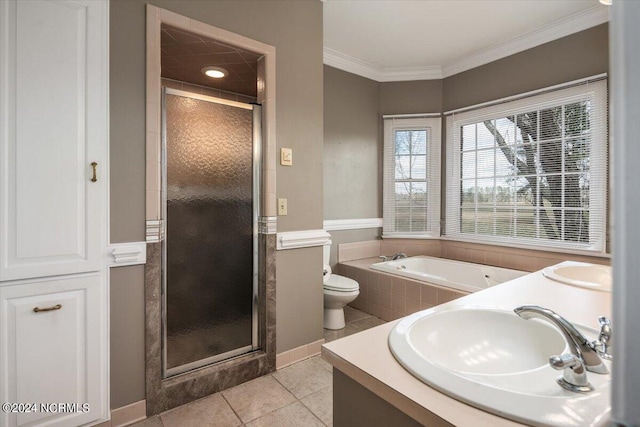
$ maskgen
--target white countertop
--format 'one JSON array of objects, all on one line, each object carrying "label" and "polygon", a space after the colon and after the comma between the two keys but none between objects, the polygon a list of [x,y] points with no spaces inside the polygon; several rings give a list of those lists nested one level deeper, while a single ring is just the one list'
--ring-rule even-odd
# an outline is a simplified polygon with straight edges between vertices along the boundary
[{"label": "white countertop", "polygon": [[[413,376],[397,362],[388,347],[388,335],[398,321],[394,321],[323,345],[322,357],[338,369],[383,399],[423,424],[434,423],[433,414],[456,426],[492,427],[511,426],[521,426],[522,424],[496,416],[456,400],[430,387]],[[476,306],[495,307],[510,309],[523,305],[539,305],[555,311],[572,322],[599,329],[597,317],[611,315],[611,293],[581,288],[559,283],[546,278],[538,271],[509,282],[469,295],[449,303],[458,305],[462,303]]]}]

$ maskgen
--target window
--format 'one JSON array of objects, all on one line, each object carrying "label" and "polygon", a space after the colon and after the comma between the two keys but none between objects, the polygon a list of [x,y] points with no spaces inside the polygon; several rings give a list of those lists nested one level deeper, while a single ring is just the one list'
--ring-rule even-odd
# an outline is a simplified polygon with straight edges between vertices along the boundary
[{"label": "window", "polygon": [[384,118],[384,171],[383,208],[383,236],[388,237],[438,237],[440,233],[440,133],[441,122],[440,118],[395,118]]},{"label": "window", "polygon": [[447,143],[451,175],[447,177],[447,203],[446,236],[491,243],[518,244],[604,252],[606,233],[607,166],[608,162],[607,134],[606,81],[597,81],[447,117]]}]

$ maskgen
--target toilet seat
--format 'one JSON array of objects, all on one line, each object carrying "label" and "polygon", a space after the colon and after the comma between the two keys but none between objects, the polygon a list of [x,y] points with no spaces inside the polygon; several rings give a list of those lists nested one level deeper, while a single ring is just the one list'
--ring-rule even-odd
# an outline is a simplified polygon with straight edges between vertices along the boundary
[{"label": "toilet seat", "polygon": [[345,277],[334,274],[332,274],[323,281],[323,289],[331,291],[340,292],[351,292],[359,290],[359,285],[355,280]]}]

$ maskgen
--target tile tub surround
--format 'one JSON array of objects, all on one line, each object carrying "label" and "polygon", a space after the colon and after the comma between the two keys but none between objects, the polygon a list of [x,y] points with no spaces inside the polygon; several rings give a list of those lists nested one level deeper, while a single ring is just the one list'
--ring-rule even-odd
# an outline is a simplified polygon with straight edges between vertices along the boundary
[{"label": "tile tub surround", "polygon": [[610,258],[601,256],[592,256],[568,253],[545,251],[457,241],[442,239],[385,239],[371,241],[347,243],[338,245],[338,263],[375,257],[378,263],[377,256],[384,255],[388,256],[401,252],[410,256],[423,255],[525,271],[533,272],[567,260],[599,264],[610,265]]},{"label": "tile tub surround", "polygon": [[139,427],[224,427],[247,426],[251,427],[266,426],[316,426],[320,427],[332,425],[333,404],[332,393],[332,367],[318,356],[315,356],[287,367],[274,373],[247,382],[148,418],[132,426]]},{"label": "tile tub surround", "polygon": [[457,299],[468,294],[464,292],[388,274],[370,269],[371,265],[380,261],[378,257],[352,261],[343,262],[339,264],[339,274],[356,280],[360,287],[360,295],[349,305],[386,321],[391,321],[422,310]]},{"label": "tile tub surround", "polygon": [[145,342],[146,364],[146,393],[147,415],[150,416],[193,401],[275,371],[276,355],[276,326],[275,321],[276,309],[275,256],[276,234],[259,234],[259,258],[265,261],[259,272],[259,301],[265,302],[259,305],[258,311],[260,338],[259,344],[260,350],[232,359],[214,364],[166,379],[162,379],[162,347],[161,262],[161,243],[147,243],[147,263],[145,267]]}]

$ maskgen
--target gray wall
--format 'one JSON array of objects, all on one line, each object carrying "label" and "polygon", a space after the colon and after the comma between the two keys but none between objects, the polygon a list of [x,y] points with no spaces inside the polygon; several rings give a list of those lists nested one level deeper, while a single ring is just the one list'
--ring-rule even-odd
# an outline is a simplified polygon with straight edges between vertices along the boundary
[{"label": "gray wall", "polygon": [[[278,218],[278,232],[322,228],[323,67],[322,62],[322,3],[314,0],[300,1],[223,0],[209,1],[152,0],[147,2],[157,6],[260,41],[276,47],[276,93],[277,147],[294,148],[294,167],[277,167],[277,195],[288,199],[289,216]],[[144,241],[145,202],[145,0],[111,0],[110,7],[110,91],[111,242]],[[285,351],[322,338],[321,249],[291,250],[277,256],[277,329],[278,335],[277,352]],[[138,340],[138,333],[143,326],[143,308],[138,302],[144,285],[141,274],[113,270],[111,284],[112,323],[111,327],[112,349],[112,367],[133,360],[132,366],[111,373],[112,408],[144,399],[144,369],[136,361],[144,350],[144,340]],[[287,295],[296,295],[295,304],[287,301]]]},{"label": "gray wall", "polygon": [[382,212],[381,200],[376,196],[381,188],[381,174],[378,166],[380,146],[378,127],[380,122],[378,104],[380,83],[324,65],[324,219],[379,218]]},{"label": "gray wall", "polygon": [[385,82],[380,84],[379,111],[379,115],[390,114],[432,113],[442,112],[443,103],[443,80],[421,80],[419,81]]},{"label": "gray wall", "polygon": [[608,24],[603,24],[507,57],[444,79],[443,86],[443,105],[444,111],[455,109],[526,92],[602,73],[608,71]]},{"label": "gray wall", "polygon": [[[382,218],[382,174],[383,144],[381,115],[435,112],[442,112],[442,80],[433,80],[380,83],[325,65],[324,72],[324,220],[339,219]],[[334,269],[337,262],[337,244],[378,239],[381,233],[381,228],[371,229],[332,231],[332,246],[330,264]]]},{"label": "gray wall", "polygon": [[144,266],[132,266],[115,268],[110,269],[111,296],[110,315],[110,342],[111,364],[110,368],[111,382],[111,408],[118,408],[145,398],[145,383],[144,379],[145,365],[145,355],[144,351],[145,333],[144,321],[145,317],[144,289],[141,285],[144,279]]}]

